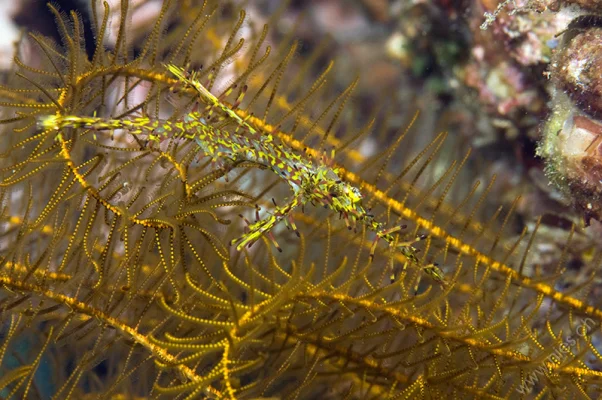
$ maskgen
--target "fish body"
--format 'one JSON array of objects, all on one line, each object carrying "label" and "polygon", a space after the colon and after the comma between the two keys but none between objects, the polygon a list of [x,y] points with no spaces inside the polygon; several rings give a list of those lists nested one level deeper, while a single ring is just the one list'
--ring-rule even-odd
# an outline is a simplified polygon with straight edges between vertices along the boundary
[{"label": "fish body", "polygon": [[[292,191],[292,195],[283,206],[277,206],[268,215],[254,223],[249,223],[248,232],[231,242],[238,250],[251,245],[266,233],[277,248],[281,250],[271,233],[273,227],[282,220],[299,235],[291,215],[294,210],[308,203],[320,205],[337,213],[344,219],[349,229],[355,228],[358,222],[376,234],[371,251],[372,259],[378,239],[383,239],[390,245],[395,245],[411,264],[421,266],[416,254],[417,250],[411,245],[421,238],[406,242],[397,243],[395,233],[403,227],[386,228],[383,223],[379,222],[363,207],[361,190],[340,179],[338,168],[317,160],[313,160],[276,140],[274,133],[261,133],[237,114],[233,108],[225,104],[202,85],[194,73],[190,74],[177,66],[167,65],[167,69],[175,75],[181,84],[194,88],[207,107],[203,112],[193,111],[178,119],[172,120],[153,119],[145,116],[115,119],[69,115],[45,116],[39,120],[40,129],[61,131],[66,128],[78,128],[100,130],[124,129],[131,134],[144,136],[150,142],[160,142],[167,139],[181,139],[194,141],[202,154],[211,158],[219,167],[228,170],[243,162],[255,163],[271,170],[288,184]],[[435,263],[420,268],[437,282],[444,283],[444,275]],[[216,116],[216,109],[221,114]]]}]

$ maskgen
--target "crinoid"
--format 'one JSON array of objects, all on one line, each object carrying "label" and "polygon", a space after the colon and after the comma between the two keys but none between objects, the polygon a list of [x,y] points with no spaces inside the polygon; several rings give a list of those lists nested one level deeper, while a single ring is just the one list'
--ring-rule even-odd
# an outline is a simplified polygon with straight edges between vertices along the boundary
[{"label": "crinoid", "polygon": [[[2,115],[0,286],[0,392],[3,398],[197,398],[376,399],[431,398],[448,394],[460,398],[516,398],[531,392],[542,398],[598,397],[600,380],[598,342],[602,311],[592,305],[591,291],[600,257],[577,227],[570,228],[565,245],[543,265],[533,252],[541,239],[541,221],[516,235],[510,230],[514,208],[486,215],[481,209],[492,185],[460,185],[470,153],[446,165],[440,155],[451,148],[444,133],[435,136],[424,146],[411,145],[416,128],[394,128],[391,118],[366,118],[351,101],[356,81],[338,92],[329,85],[332,63],[312,73],[314,55],[295,61],[298,44],[285,38],[274,52],[268,44],[268,27],[258,28],[233,5],[166,1],[142,45],[128,28],[129,1],[123,0],[114,46],[105,46],[111,9],[92,9],[97,40],[87,56],[78,14],[63,15],[51,5],[64,41],[59,45],[34,33],[23,39],[41,54],[36,64],[15,56],[15,75],[0,88]],[[563,291],[556,287],[570,257],[587,252],[589,272]],[[369,134],[383,150],[369,158],[361,154],[359,143]]]}]

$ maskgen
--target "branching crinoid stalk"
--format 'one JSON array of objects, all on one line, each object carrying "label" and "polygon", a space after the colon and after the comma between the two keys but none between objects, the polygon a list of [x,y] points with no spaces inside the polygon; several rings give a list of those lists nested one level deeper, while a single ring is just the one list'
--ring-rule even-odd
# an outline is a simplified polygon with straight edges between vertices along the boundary
[{"label": "branching crinoid stalk", "polygon": [[[274,39],[233,4],[166,1],[143,43],[131,42],[129,1],[123,0],[121,10],[94,8],[95,51],[87,55],[79,15],[63,15],[51,5],[64,41],[59,45],[34,33],[25,38],[29,51],[17,54],[14,71],[0,87],[2,122],[0,149],[0,391],[2,398],[121,398],[298,399],[531,398],[597,398],[601,390],[600,330],[602,311],[596,307],[599,253],[578,227],[553,231],[543,218],[516,232],[513,214],[517,204],[489,215],[482,209],[493,184],[465,184],[470,154],[448,163],[441,155],[455,150],[443,133],[430,138],[428,131],[400,126],[396,117],[367,118],[350,99],[356,82],[341,91],[332,90],[333,65],[314,65],[324,47],[319,45],[307,58],[295,57],[298,45],[287,40],[274,51],[266,44]],[[381,151],[371,157],[363,156],[359,143],[369,135]],[[415,244],[385,228],[407,225],[407,238],[425,237]],[[237,214],[258,216],[248,227],[230,220]],[[111,15],[118,28],[112,45],[105,45]],[[438,285],[439,273],[435,261],[446,274],[447,285]],[[269,233],[280,242],[283,252],[275,252]],[[393,98],[387,100],[394,116],[398,108]],[[372,245],[375,234],[389,245]],[[233,237],[239,250],[226,245]],[[269,24],[279,26],[277,12]]]}]

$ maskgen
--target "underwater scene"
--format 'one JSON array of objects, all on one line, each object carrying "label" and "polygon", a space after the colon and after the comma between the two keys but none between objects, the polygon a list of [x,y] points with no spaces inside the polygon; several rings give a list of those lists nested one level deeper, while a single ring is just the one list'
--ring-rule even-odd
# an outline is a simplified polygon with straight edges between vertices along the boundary
[{"label": "underwater scene", "polygon": [[238,400],[365,399],[599,399],[602,393],[602,0],[60,0],[7,0],[0,5],[0,399],[217,399]]}]

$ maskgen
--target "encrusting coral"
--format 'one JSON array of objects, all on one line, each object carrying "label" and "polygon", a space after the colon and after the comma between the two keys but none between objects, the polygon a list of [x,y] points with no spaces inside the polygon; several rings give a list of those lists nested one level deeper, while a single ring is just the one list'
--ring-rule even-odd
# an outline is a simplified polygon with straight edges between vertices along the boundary
[{"label": "encrusting coral", "polygon": [[[3,398],[49,398],[404,399],[450,396],[457,398],[595,398],[600,394],[601,358],[598,349],[602,311],[596,307],[593,285],[602,255],[594,248],[581,246],[582,231],[568,227],[563,251],[545,263],[535,256],[542,219],[512,239],[513,207],[487,215],[480,209],[493,184],[457,185],[471,153],[442,167],[434,162],[446,149],[445,134],[437,135],[422,149],[411,146],[412,126],[391,137],[390,119],[362,121],[350,101],[356,82],[339,91],[328,84],[332,63],[315,72],[313,56],[295,60],[298,44],[286,36],[274,49],[267,44],[268,27],[256,27],[234,3],[166,1],[142,44],[131,41],[127,23],[131,2],[122,0],[114,46],[104,46],[111,11],[107,3],[92,12],[96,36],[92,54],[86,54],[79,15],[65,15],[50,4],[63,39],[60,45],[33,32],[22,41],[36,47],[41,56],[28,63],[18,51],[13,73],[0,88],[2,118],[0,176],[0,314],[0,392]],[[291,180],[281,178],[286,166],[249,156],[234,160],[233,145],[218,140],[236,137],[257,151],[268,138],[309,166],[303,173],[320,175],[337,190],[326,209],[308,194],[305,208],[280,212],[291,200]],[[190,140],[166,132],[192,117],[214,135]],[[558,285],[572,256],[589,262],[568,288]],[[353,211],[333,205],[338,195],[358,206],[360,194],[365,223],[354,224]],[[382,144],[383,151],[367,159],[359,150],[359,142],[369,134]],[[283,250],[278,253],[259,222],[289,219],[287,224],[271,224],[269,231]],[[373,247],[375,232],[385,240]],[[451,191],[462,199],[448,203]],[[271,26],[279,19],[281,10],[272,15]]]},{"label": "encrusting coral", "polygon": [[602,173],[599,141],[602,134],[602,96],[602,47],[599,42],[602,37],[602,16],[586,15],[574,19],[562,35],[562,44],[556,53],[551,63],[550,71],[555,88],[551,115],[542,132],[542,140],[538,153],[546,159],[548,175],[572,198],[577,206],[584,211],[587,219],[602,219],[600,199]]},{"label": "encrusting coral", "polygon": [[[541,118],[548,121],[537,125],[538,146],[536,152],[545,162],[545,171],[549,179],[559,191],[554,195],[567,205],[573,203],[578,213],[582,215],[587,225],[594,219],[601,220],[600,194],[599,137],[602,132],[601,107],[600,100],[602,93],[602,48],[600,44],[602,21],[601,11],[597,1],[553,1],[526,0],[516,2],[505,1],[495,5],[489,4],[483,29],[505,36],[509,41],[506,45],[518,64],[523,64],[528,60],[520,55],[526,49],[533,50],[526,52],[534,57],[539,69],[531,70],[537,76],[531,80],[544,91],[538,98],[548,103]],[[523,51],[511,50],[521,42]],[[522,39],[513,41],[513,37]]]}]

